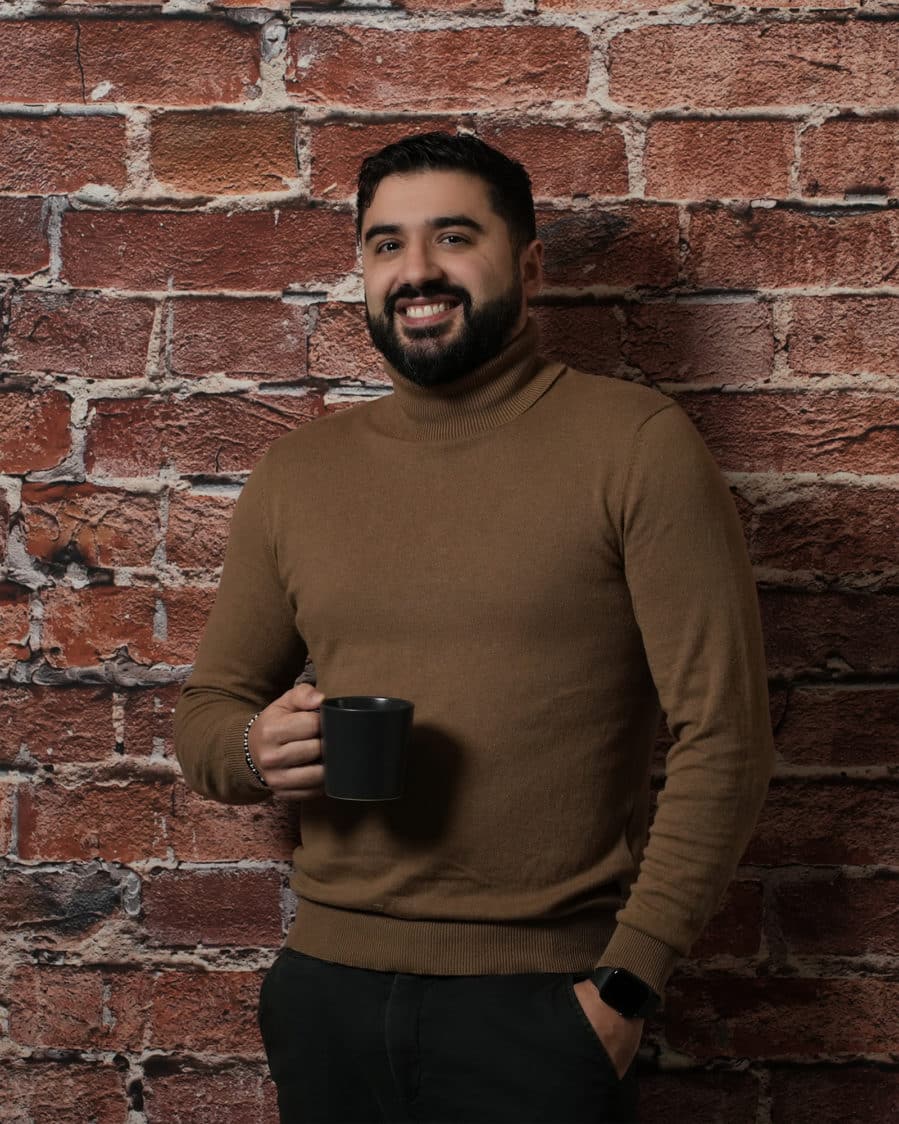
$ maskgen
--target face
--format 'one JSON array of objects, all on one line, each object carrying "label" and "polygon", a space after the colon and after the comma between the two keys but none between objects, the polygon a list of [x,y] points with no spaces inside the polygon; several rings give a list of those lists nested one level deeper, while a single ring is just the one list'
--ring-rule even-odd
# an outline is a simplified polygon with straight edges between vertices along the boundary
[{"label": "face", "polygon": [[425,171],[385,177],[377,188],[362,224],[362,257],[367,321],[373,342],[395,369],[419,385],[430,386],[458,379],[495,356],[525,326],[529,301],[538,293],[542,279],[542,244],[536,240],[516,254],[506,222],[492,210],[486,183],[477,176],[458,171]]}]

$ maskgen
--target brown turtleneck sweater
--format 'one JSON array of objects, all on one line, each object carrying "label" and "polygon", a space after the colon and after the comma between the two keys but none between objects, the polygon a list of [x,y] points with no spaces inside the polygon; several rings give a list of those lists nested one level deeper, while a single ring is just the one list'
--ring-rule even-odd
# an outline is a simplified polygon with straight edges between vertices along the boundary
[{"label": "brown turtleneck sweater", "polygon": [[[395,393],[310,423],[276,441],[251,474],[236,505],[219,591],[176,713],[176,748],[188,785],[217,800],[242,804],[271,797],[247,769],[241,744],[246,721],[294,684],[311,654],[322,693],[399,695],[416,703],[405,796],[385,804],[352,804],[322,796],[301,804],[302,837],[291,882],[300,902],[287,944],[307,954],[350,965],[409,973],[450,974],[586,971],[599,964],[626,967],[659,990],[716,908],[751,835],[774,761],[756,591],[735,506],[718,468],[681,407],[653,389],[540,360],[534,320],[502,353],[477,371],[441,388],[419,388],[388,368]],[[661,704],[674,740],[651,834],[646,843],[650,764]]]}]

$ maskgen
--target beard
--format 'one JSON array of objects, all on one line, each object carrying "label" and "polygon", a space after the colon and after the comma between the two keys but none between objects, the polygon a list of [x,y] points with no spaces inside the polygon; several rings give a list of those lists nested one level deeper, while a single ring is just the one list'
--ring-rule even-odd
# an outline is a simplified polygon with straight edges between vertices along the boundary
[{"label": "beard", "polygon": [[[521,310],[522,289],[518,272],[506,292],[475,307],[468,292],[462,288],[438,282],[429,283],[419,289],[405,285],[386,299],[383,313],[372,317],[366,304],[366,321],[373,344],[401,375],[420,386],[435,386],[457,380],[494,358],[503,348],[516,324]],[[398,300],[422,298],[440,295],[452,296],[460,301],[463,322],[453,338],[445,342],[441,338],[447,330],[447,324],[418,328],[405,328],[407,340],[402,340],[397,332],[395,305]]]}]

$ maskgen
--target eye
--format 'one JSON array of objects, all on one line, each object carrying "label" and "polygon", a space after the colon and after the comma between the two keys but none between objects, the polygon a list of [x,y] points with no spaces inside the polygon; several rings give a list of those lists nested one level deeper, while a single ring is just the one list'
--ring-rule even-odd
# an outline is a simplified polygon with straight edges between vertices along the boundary
[{"label": "eye", "polygon": [[391,239],[377,244],[374,253],[379,254],[383,252],[388,252],[393,248],[397,247],[400,244],[395,240]]},{"label": "eye", "polygon": [[442,236],[441,241],[448,242],[452,245],[460,244],[464,244],[468,242],[468,240],[465,236],[455,233],[448,233]]}]

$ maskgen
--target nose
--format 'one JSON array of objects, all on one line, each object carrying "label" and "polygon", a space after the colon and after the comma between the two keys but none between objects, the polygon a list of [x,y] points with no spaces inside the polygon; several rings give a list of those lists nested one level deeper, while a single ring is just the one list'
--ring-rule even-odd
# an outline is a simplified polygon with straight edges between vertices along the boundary
[{"label": "nose", "polygon": [[429,242],[425,240],[410,239],[404,249],[397,281],[401,284],[405,284],[421,289],[425,283],[443,278],[443,271],[432,252]]}]

